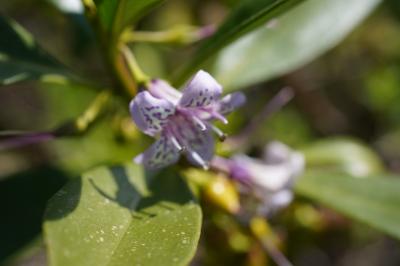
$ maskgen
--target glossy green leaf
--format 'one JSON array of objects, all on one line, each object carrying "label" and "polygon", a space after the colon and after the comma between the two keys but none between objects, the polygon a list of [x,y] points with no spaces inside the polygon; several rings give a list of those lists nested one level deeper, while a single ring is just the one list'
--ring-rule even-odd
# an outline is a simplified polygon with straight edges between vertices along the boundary
[{"label": "glossy green leaf", "polygon": [[383,176],[380,178],[370,178],[360,179],[349,176],[337,175],[319,172],[321,173],[310,173],[299,179],[296,188],[297,193],[322,203],[348,216],[353,219],[360,221],[385,232],[397,238],[400,238],[400,177],[396,176]]},{"label": "glossy green leaf", "polygon": [[49,202],[44,225],[45,237],[48,248],[48,259],[51,266],[75,265],[117,266],[132,265],[187,265],[194,254],[200,233],[201,225],[201,212],[185,182],[174,171],[165,171],[157,175],[145,173],[139,166],[130,163],[125,166],[109,168],[101,167],[86,173],[80,178],[72,181],[56,194]]},{"label": "glossy green leaf", "polygon": [[273,18],[288,10],[304,0],[246,0],[241,2],[232,12],[218,29],[218,31],[201,46],[196,54],[178,76],[178,83],[182,82],[191,74],[199,68],[204,62],[230,43],[246,33],[247,33]]},{"label": "glossy green leaf", "polygon": [[47,54],[38,46],[33,37],[29,33],[13,20],[0,17],[0,33],[1,37],[0,46],[0,85],[11,84],[20,81],[34,79],[38,79],[44,75],[71,75],[64,66]]},{"label": "glossy green leaf", "polygon": [[271,27],[264,27],[240,39],[223,50],[218,58],[213,72],[218,80],[229,89],[235,89],[247,86],[270,79],[289,72],[309,62],[337,44],[373,10],[382,0],[337,0],[333,1],[307,0],[283,15],[275,21]]},{"label": "glossy green leaf", "polygon": [[356,176],[360,177],[382,173],[384,168],[381,160],[377,154],[370,148],[366,145],[354,139],[340,137],[342,138],[330,138],[314,142],[301,150],[306,158],[308,168],[309,167],[341,171]]},{"label": "glossy green leaf", "polygon": [[132,25],[154,7],[164,1],[162,0],[122,0],[118,1],[114,0],[94,0],[97,8],[98,16],[103,32],[107,34],[115,34],[114,36],[118,35],[126,27]]}]

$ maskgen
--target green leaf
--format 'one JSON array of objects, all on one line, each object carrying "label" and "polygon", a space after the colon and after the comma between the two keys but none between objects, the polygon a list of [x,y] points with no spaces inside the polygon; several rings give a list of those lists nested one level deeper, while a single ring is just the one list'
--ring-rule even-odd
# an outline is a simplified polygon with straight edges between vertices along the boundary
[{"label": "green leaf", "polygon": [[149,11],[156,6],[164,0],[122,0],[118,1],[114,0],[95,0],[96,8],[97,6],[98,17],[102,29],[104,33],[109,34],[114,34],[114,36],[118,36],[126,27],[132,25],[136,22]]},{"label": "green leaf", "polygon": [[253,33],[249,34],[232,44],[222,51],[217,60],[213,73],[220,82],[229,89],[236,89],[247,86],[273,78],[289,72],[309,62],[336,45],[356,26],[379,4],[382,0],[355,0],[351,1],[343,0],[328,1],[314,0],[307,0],[283,15],[275,21],[276,26],[272,28],[263,27]]},{"label": "green leaf", "polygon": [[317,141],[302,149],[302,153],[305,155],[308,167],[342,171],[351,175],[360,177],[382,173],[384,169],[382,161],[374,151],[366,145],[354,139],[341,137],[336,137],[334,138],[329,138]]},{"label": "green leaf", "polygon": [[72,181],[56,194],[49,202],[44,224],[45,236],[48,248],[48,258],[51,266],[73,265],[77,266],[82,265],[114,265],[118,266],[131,265],[187,265],[194,254],[200,233],[201,225],[201,209],[194,201],[191,192],[181,178],[172,171],[165,171],[157,175],[145,173],[139,166],[130,163],[125,166],[109,168],[101,167],[86,173],[80,178]]},{"label": "green leaf", "polygon": [[217,32],[202,45],[187,66],[184,67],[178,78],[178,83],[182,82],[191,74],[201,66],[205,61],[209,59],[221,49],[244,34],[247,33],[273,18],[288,10],[304,0],[247,0],[243,1],[240,1],[240,3],[227,18],[219,28]]},{"label": "green leaf", "polygon": [[296,187],[297,193],[322,203],[354,219],[365,223],[400,239],[400,192],[400,180],[398,176],[389,177],[384,175],[380,178],[370,178],[360,179],[342,175],[315,173],[309,173],[298,180]]},{"label": "green leaf", "polygon": [[70,75],[66,68],[46,53],[39,47],[30,33],[29,33],[13,20],[0,17],[0,33],[1,37],[0,46],[0,85],[5,85],[14,83],[20,81],[27,80],[38,79],[45,75],[62,75],[60,76]]}]

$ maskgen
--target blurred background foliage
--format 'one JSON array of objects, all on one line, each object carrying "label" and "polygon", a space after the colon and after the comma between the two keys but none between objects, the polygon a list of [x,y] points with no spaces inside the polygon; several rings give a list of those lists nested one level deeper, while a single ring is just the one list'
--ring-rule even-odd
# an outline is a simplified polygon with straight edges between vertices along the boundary
[{"label": "blurred background foliage", "polygon": [[[310,164],[326,166],[335,154],[343,161],[343,170],[352,173],[381,172],[384,166],[390,171],[400,173],[400,71],[400,5],[398,0],[387,0],[343,42],[320,58],[278,79],[254,85],[246,90],[250,104],[232,116],[232,123],[226,131],[234,133],[255,116],[278,90],[285,86],[291,86],[297,94],[293,101],[260,126],[251,139],[251,152],[257,154],[268,140],[277,139],[304,151]],[[41,223],[46,202],[67,180],[92,167],[104,164],[110,165],[128,161],[150,143],[135,142],[139,134],[129,121],[126,98],[114,99],[109,112],[87,134],[0,152],[0,265],[40,265],[44,263],[42,243],[40,239]],[[400,245],[397,241],[366,226],[352,222],[333,211],[300,198],[292,206],[270,221],[276,228],[294,265],[341,265],[384,265],[400,265]],[[99,81],[112,85],[91,32],[82,14],[61,12],[51,1],[37,0],[15,0],[0,2],[0,12],[16,20],[33,34],[40,45],[65,64]],[[96,94],[96,90],[72,84],[39,83],[30,81],[0,88],[0,130],[49,130],[81,114]],[[192,265],[268,265],[268,260],[260,247],[244,233],[242,228],[232,220],[204,205],[205,221],[199,250]],[[238,0],[202,1],[170,0],[142,20],[138,27],[143,30],[162,30],[178,24],[206,25],[220,22]],[[144,70],[151,75],[168,79],[173,71],[184,63],[193,50],[192,46],[177,49],[178,45],[161,46],[156,44],[134,44],[133,49]],[[379,163],[366,164],[353,159],[357,151],[367,157],[366,161]],[[319,149],[326,152],[322,155],[313,155]],[[375,153],[369,151],[364,145],[371,147]]]}]

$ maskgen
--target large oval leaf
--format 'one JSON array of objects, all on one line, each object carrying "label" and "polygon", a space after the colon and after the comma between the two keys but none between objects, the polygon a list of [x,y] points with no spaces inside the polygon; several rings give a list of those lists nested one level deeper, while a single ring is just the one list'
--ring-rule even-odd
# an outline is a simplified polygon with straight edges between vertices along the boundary
[{"label": "large oval leaf", "polygon": [[158,175],[151,175],[146,173],[138,166],[130,164],[126,166],[110,168],[102,167],[86,173],[80,178],[69,183],[50,200],[44,222],[45,237],[48,247],[48,256],[50,264],[54,266],[71,265],[119,266],[130,265],[186,265],[194,254],[200,233],[201,221],[201,209],[193,200],[192,195],[183,180],[174,172],[164,172]]},{"label": "large oval leaf", "polygon": [[288,10],[304,0],[246,0],[241,2],[232,12],[222,24],[214,35],[202,44],[198,51],[192,59],[182,70],[177,79],[177,83],[181,83],[183,81],[191,74],[199,68],[204,62],[221,49],[236,39],[259,26],[274,17]]},{"label": "large oval leaf", "polygon": [[31,34],[29,33],[13,20],[0,17],[0,34],[1,38],[0,43],[0,85],[4,85],[13,83],[24,80],[37,79],[47,74],[67,76],[71,76],[72,75],[65,67],[43,51],[37,44]]},{"label": "large oval leaf", "polygon": [[214,73],[219,81],[229,89],[234,89],[250,85],[273,78],[291,71],[309,62],[337,44],[382,1],[380,0],[336,0],[332,1],[322,0],[307,0],[283,15],[276,22],[274,28],[263,27],[232,44],[222,51],[216,63]]},{"label": "large oval leaf", "polygon": [[320,202],[354,219],[358,220],[385,232],[395,237],[400,239],[400,177],[394,177],[369,178],[361,179],[343,175],[331,174],[316,173],[306,175],[298,180],[296,188],[297,193]]}]

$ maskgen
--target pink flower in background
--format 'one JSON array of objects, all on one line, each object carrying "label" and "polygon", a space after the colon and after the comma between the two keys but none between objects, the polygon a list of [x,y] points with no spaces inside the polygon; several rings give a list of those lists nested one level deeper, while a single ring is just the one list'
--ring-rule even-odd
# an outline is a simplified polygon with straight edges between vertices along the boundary
[{"label": "pink flower in background", "polygon": [[261,201],[257,211],[264,215],[287,206],[292,200],[293,196],[292,187],[297,177],[303,173],[305,163],[303,154],[299,152],[291,150],[288,146],[280,142],[275,141],[267,145],[264,150],[264,155],[262,159],[257,159],[249,157],[245,155],[237,155],[230,159],[215,157],[212,162],[212,166],[229,174],[231,178],[241,183],[244,193],[253,195]]}]

